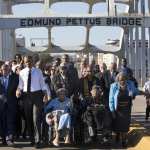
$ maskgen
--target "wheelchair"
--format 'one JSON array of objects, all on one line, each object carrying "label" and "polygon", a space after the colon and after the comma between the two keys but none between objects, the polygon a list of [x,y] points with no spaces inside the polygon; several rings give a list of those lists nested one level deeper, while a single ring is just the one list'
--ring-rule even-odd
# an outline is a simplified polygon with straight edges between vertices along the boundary
[{"label": "wheelchair", "polygon": [[[68,115],[63,113],[65,112],[62,110],[57,110],[52,112],[51,112],[46,115],[46,121],[49,126],[48,131],[48,137],[49,143],[53,143],[51,142],[55,139],[56,135],[56,130],[57,130],[59,126],[59,122],[63,114],[64,115]],[[65,136],[68,131],[68,128],[64,128],[64,129],[59,131],[60,135],[61,142],[62,141],[63,141]],[[55,121],[51,122],[49,121],[53,118],[55,117]]]},{"label": "wheelchair", "polygon": [[83,113],[82,117],[83,125],[83,134],[82,132],[84,139],[83,137],[83,142],[86,144],[94,142],[100,142],[102,144],[106,142],[110,142],[112,138],[112,134],[110,126],[111,122],[110,120],[109,113],[108,114],[107,110],[104,105],[95,105],[97,106],[93,106],[87,107],[87,110]]}]

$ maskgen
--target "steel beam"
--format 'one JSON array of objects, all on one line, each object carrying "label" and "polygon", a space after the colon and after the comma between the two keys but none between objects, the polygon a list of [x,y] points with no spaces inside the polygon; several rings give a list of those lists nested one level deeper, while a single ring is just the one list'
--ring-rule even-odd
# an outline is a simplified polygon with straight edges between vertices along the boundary
[{"label": "steel beam", "polygon": [[[149,36],[148,45],[148,74],[150,77],[150,26],[148,29],[148,38]],[[150,0],[148,0],[148,8],[150,14]]]},{"label": "steel beam", "polygon": [[21,4],[34,3],[44,3],[44,0],[12,0],[12,2],[14,5]]},{"label": "steel beam", "polygon": [[[60,0],[62,1],[58,0],[49,0],[53,2],[53,3],[60,2],[81,2],[90,3],[90,0],[71,0],[73,1],[69,0]],[[131,0],[114,0],[115,2],[116,3],[129,4],[129,1]],[[106,0],[94,0],[94,4],[100,2],[106,2]]]},{"label": "steel beam", "polygon": [[[145,82],[146,80],[146,51],[145,42],[146,38],[145,33],[145,27],[141,27],[141,61],[142,59],[141,64],[141,71],[142,75],[141,82],[142,87]],[[140,3],[141,1],[141,11],[144,17],[145,13],[145,0],[141,0]]]},{"label": "steel beam", "polygon": [[[129,55],[128,53],[129,57],[129,64],[132,69],[135,70],[135,62],[134,64],[135,55],[133,45],[133,27],[129,27],[129,39],[128,37],[129,46],[128,51]],[[134,1],[130,1],[129,10],[129,14],[132,14],[134,11]]]},{"label": "steel beam", "polygon": [[[134,58],[135,62],[135,78],[138,79],[140,78],[141,74],[139,66],[139,64],[141,64],[140,54],[139,51],[140,53],[139,48],[139,27],[136,27],[135,30],[135,60]],[[138,13],[138,4],[139,0],[135,0],[135,13]]]}]

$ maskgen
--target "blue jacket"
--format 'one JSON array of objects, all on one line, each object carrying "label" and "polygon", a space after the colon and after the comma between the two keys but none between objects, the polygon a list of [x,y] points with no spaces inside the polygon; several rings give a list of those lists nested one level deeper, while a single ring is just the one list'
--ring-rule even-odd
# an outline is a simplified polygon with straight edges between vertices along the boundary
[{"label": "blue jacket", "polygon": [[58,110],[64,110],[65,114],[66,113],[70,112],[71,107],[70,104],[70,99],[66,97],[65,96],[65,100],[62,102],[58,100],[60,99],[56,98],[52,99],[45,107],[44,111],[46,112],[44,113],[47,113]]},{"label": "blue jacket", "polygon": [[[109,96],[109,107],[111,112],[115,111],[117,107],[118,103],[118,99],[117,99],[120,87],[118,82],[114,82],[116,83],[111,84]],[[126,84],[127,84],[127,88],[128,92],[132,92],[134,97],[135,96],[138,94],[138,89],[137,89],[132,81],[128,80]]]}]

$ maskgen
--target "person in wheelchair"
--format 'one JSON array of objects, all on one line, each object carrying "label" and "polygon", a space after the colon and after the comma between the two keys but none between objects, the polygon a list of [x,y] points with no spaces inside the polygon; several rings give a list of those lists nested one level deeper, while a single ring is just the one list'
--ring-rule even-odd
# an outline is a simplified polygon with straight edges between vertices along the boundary
[{"label": "person in wheelchair", "polygon": [[53,145],[55,146],[59,146],[59,139],[64,130],[67,132],[65,132],[66,134],[65,139],[65,143],[68,144],[70,143],[70,134],[71,124],[71,120],[70,111],[71,113],[70,99],[66,97],[66,89],[62,88],[59,89],[58,89],[56,93],[57,93],[57,98],[56,98],[52,100],[47,104],[45,108],[46,116],[46,121],[50,128],[50,130],[52,126],[53,126],[55,130],[55,137],[53,141]]},{"label": "person in wheelchair", "polygon": [[85,110],[82,117],[83,117],[83,121],[85,125],[84,128],[87,131],[84,131],[85,135],[84,134],[84,139],[85,143],[88,143],[96,140],[97,136],[97,132],[98,130],[102,130],[103,126],[103,120],[105,107],[104,104],[104,93],[101,87],[96,85],[95,84],[92,88],[91,92],[91,96],[84,100],[84,110]]}]

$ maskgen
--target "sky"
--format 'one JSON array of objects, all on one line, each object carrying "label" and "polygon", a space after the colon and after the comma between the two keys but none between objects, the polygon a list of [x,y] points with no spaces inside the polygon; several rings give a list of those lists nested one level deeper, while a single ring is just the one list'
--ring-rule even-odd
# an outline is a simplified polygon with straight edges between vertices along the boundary
[{"label": "sky", "polygon": [[[77,27],[73,26],[75,27],[53,27],[52,30],[52,42],[57,45],[59,46],[63,45],[68,46],[76,46],[83,45],[85,44],[86,34],[86,28],[84,27]],[[105,44],[108,39],[120,39],[122,30],[120,27],[96,27],[96,26],[91,28],[90,33],[90,41],[89,39],[90,44],[97,46],[99,48],[103,48]],[[73,14],[87,14],[89,8],[88,4],[80,2],[60,2],[52,5],[49,10],[50,12],[60,14],[69,14],[70,12]],[[26,39],[26,46],[29,47],[31,42],[29,41],[34,40],[34,42],[36,37],[37,45],[46,44],[47,42],[48,34],[48,30],[45,28],[29,28],[27,29],[17,29],[16,31],[16,35],[19,36],[24,36]],[[44,5],[42,4],[20,4],[22,5],[17,5],[13,6],[13,14],[17,16],[26,16],[42,14],[44,13]],[[101,15],[102,16],[107,15],[107,7],[106,3],[98,3],[92,7],[92,13]],[[127,5],[121,4],[117,4],[117,13],[127,12]],[[42,41],[38,39],[43,39]]]}]

